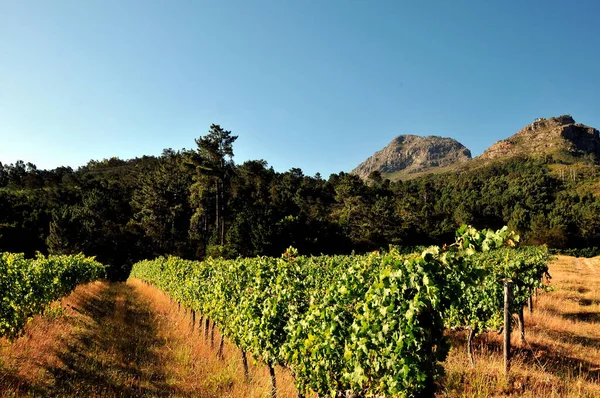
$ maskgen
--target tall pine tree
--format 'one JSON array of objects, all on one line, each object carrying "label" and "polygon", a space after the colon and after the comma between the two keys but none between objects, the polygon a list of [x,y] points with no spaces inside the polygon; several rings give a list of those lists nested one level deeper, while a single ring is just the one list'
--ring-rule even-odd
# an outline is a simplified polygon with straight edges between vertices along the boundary
[{"label": "tall pine tree", "polygon": [[[219,245],[222,249],[225,244],[225,226],[228,215],[227,205],[231,188],[231,180],[234,174],[233,151],[233,144],[238,137],[232,135],[230,131],[225,130],[219,125],[211,124],[208,134],[195,140],[198,148],[190,157],[190,163],[195,171],[191,188],[191,203],[194,211],[190,228],[190,233],[193,238],[206,241],[207,238],[213,238],[211,243]],[[214,223],[214,228],[209,227]],[[210,209],[214,209],[214,214]]]}]

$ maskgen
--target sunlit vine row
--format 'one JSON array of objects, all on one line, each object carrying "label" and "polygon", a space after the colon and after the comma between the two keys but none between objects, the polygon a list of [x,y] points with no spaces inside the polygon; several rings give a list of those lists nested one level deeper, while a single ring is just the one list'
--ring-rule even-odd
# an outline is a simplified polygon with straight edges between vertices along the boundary
[{"label": "sunlit vine row", "polygon": [[105,276],[105,267],[92,258],[88,258],[83,255],[65,256],[46,256],[39,255],[34,259],[26,259],[23,254],[0,253],[0,337],[4,336],[13,337],[18,336],[29,319],[44,310],[48,304],[69,294],[77,285],[95,280]]},{"label": "sunlit vine row", "polygon": [[[539,270],[532,272],[527,268],[538,253],[525,249],[513,249],[519,238],[505,228],[498,231],[476,231],[468,226],[458,230],[456,242],[446,248],[432,247],[420,253],[405,255],[394,249],[387,253],[372,253],[367,255],[304,257],[291,248],[280,258],[265,257],[231,260],[213,259],[195,262],[172,257],[140,262],[134,265],[131,276],[152,283],[183,305],[212,320],[226,337],[243,351],[263,360],[270,367],[281,365],[290,369],[301,393],[312,391],[321,396],[336,396],[345,391],[360,395],[424,396],[433,394],[434,381],[443,371],[440,364],[446,357],[447,347],[443,332],[445,327],[492,327],[502,306],[495,301],[497,292],[502,290],[502,280],[509,276],[525,286],[523,292],[538,283],[527,280],[537,278]],[[479,290],[490,295],[487,310],[479,309],[475,303]],[[478,283],[494,284],[488,289],[478,290]]]}]

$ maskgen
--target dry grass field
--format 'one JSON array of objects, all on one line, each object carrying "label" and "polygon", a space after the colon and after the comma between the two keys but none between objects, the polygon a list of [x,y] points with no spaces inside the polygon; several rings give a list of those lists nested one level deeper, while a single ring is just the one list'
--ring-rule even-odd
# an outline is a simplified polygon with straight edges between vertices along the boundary
[{"label": "dry grass field", "polygon": [[466,353],[466,338],[463,333],[451,334],[452,349],[444,365],[448,374],[443,382],[446,390],[443,396],[462,397],[522,396],[529,397],[600,397],[600,258],[586,259],[563,256],[558,256],[550,265],[552,292],[539,294],[532,315],[525,311],[526,337],[525,342],[521,343],[517,333],[513,334],[514,357],[512,363],[510,379],[506,380],[502,372],[502,336],[492,333],[477,337],[475,343],[476,367],[471,369]]},{"label": "dry grass field", "polygon": [[[267,367],[250,359],[250,378],[245,380],[240,351],[232,345],[225,343],[223,359],[217,359],[218,331],[213,348],[196,326],[192,331],[189,315],[180,310],[161,292],[136,280],[125,283],[98,282],[77,288],[72,295],[51,307],[44,316],[38,316],[27,326],[25,335],[11,342],[0,338],[0,396],[85,396],[100,397],[123,396],[264,397],[269,395],[270,378]],[[445,364],[446,373],[439,396],[461,397],[525,396],[532,397],[600,397],[600,259],[583,259],[560,256],[550,266],[554,291],[539,294],[533,314],[526,313],[526,341],[521,343],[516,335],[512,338],[515,349],[510,379],[506,380],[502,374],[501,335],[491,334],[479,335],[475,341],[476,366],[472,369],[467,358],[464,333],[449,333],[453,347]],[[297,397],[290,374],[282,369],[276,369],[279,397]]]},{"label": "dry grass field", "polygon": [[[267,368],[249,358],[250,378],[246,382],[240,352],[230,344],[224,345],[224,360],[216,357],[216,347],[212,348],[197,328],[192,332],[189,318],[161,292],[138,281],[134,280],[127,283],[110,283],[98,282],[77,288],[73,294],[54,306],[43,316],[36,317],[28,326],[24,335],[12,343],[0,339],[0,397],[25,396],[129,397],[134,396],[181,397],[267,397],[270,390],[270,376]],[[297,395],[290,375],[282,369],[275,369],[281,397]],[[220,337],[217,330],[215,338],[215,347]]]}]

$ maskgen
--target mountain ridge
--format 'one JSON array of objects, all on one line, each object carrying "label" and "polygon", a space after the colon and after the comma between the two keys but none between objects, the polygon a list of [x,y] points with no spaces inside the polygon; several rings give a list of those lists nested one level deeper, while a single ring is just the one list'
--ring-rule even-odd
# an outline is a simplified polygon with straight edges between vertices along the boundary
[{"label": "mountain ridge", "polygon": [[575,122],[571,115],[562,115],[556,117],[538,118],[509,137],[495,142],[476,157],[472,157],[469,149],[453,138],[434,136],[401,135],[394,138],[388,145],[359,164],[351,173],[367,179],[371,173],[378,172],[385,178],[395,180],[420,177],[427,174],[470,169],[494,162],[517,157],[551,157],[564,163],[575,163],[579,157],[586,156],[595,161],[600,158],[600,135],[597,129]]}]

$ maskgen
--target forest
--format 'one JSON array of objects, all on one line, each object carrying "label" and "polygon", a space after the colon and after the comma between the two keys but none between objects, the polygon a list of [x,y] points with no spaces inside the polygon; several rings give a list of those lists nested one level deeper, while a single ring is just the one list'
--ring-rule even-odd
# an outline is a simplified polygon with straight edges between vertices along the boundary
[{"label": "forest", "polygon": [[411,247],[452,241],[457,227],[466,223],[478,228],[497,229],[505,225],[521,235],[525,244],[544,245],[561,250],[600,247],[600,200],[578,182],[552,172],[555,161],[550,158],[517,158],[497,161],[473,170],[432,175],[405,181],[391,182],[375,172],[366,180],[344,172],[333,174],[326,179],[319,175],[307,176],[298,168],[278,173],[264,160],[250,160],[237,165],[234,161],[234,143],[238,137],[214,123],[205,135],[198,137],[195,150],[165,149],[160,156],[145,156],[129,160],[114,158],[91,162],[75,170],[68,166],[42,171],[32,163],[0,164],[0,251],[23,253],[30,258],[37,254],[86,254],[107,265],[109,276],[114,279],[126,279],[134,262],[167,254],[195,260],[211,257],[237,258],[261,255],[278,256],[291,245],[305,255],[363,253],[395,245]]}]

